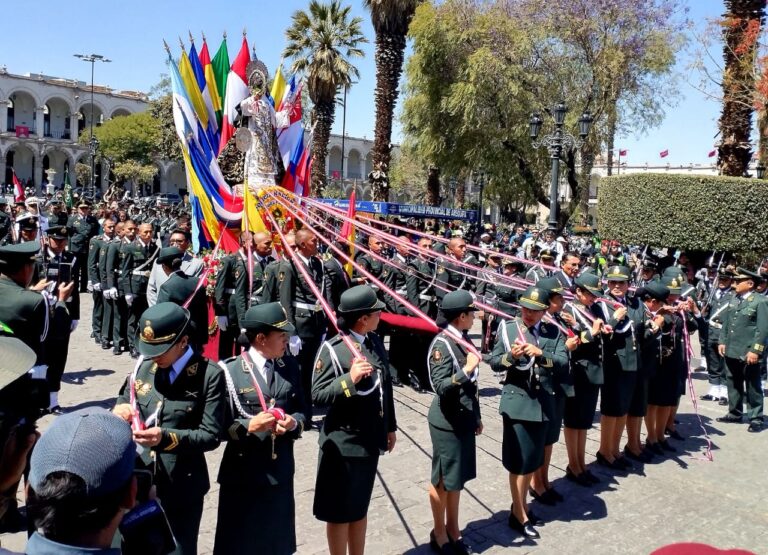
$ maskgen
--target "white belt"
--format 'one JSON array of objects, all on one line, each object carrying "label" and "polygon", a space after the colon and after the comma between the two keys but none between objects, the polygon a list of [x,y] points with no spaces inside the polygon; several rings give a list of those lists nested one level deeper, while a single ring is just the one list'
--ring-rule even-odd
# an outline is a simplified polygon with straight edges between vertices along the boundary
[{"label": "white belt", "polygon": [[710,327],[717,329],[722,329],[723,325],[721,323],[711,322],[709,323]]},{"label": "white belt", "polygon": [[229,289],[225,289],[224,292],[226,294],[233,294],[237,291],[233,288],[227,288]]},{"label": "white belt", "polygon": [[430,301],[434,301],[436,300],[436,296],[432,295],[420,294],[419,297],[420,300]]},{"label": "white belt", "polygon": [[321,311],[322,307],[319,303],[313,304],[306,303],[300,302],[293,302],[294,307],[312,311],[317,312]]},{"label": "white belt", "polygon": [[136,276],[145,277],[149,277],[151,273],[150,271],[138,271],[134,270],[133,272],[132,270],[132,275]]},{"label": "white belt", "polygon": [[399,295],[403,295],[407,294],[407,290],[405,289],[401,289],[394,291]]}]

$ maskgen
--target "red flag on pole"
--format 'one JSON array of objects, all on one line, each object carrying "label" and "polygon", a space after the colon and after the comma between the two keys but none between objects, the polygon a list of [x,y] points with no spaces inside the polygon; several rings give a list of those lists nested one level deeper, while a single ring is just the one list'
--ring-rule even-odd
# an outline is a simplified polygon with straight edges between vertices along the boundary
[{"label": "red flag on pole", "polygon": [[14,189],[14,202],[25,202],[25,194],[24,189],[21,183],[17,177],[14,170],[12,173],[12,178]]},{"label": "red flag on pole", "polygon": [[243,100],[249,97],[251,91],[248,86],[248,79],[246,75],[246,68],[250,60],[250,55],[246,38],[244,35],[240,51],[230,69],[227,81],[227,87],[225,92],[222,119],[222,126],[219,150],[223,150],[229,140],[235,134],[234,122],[237,115],[237,108]]},{"label": "red flag on pole", "polygon": [[627,149],[623,149],[619,150],[619,156],[626,156],[628,151]]},{"label": "red flag on pole", "polygon": [[710,158],[715,156],[717,152],[717,150],[712,150],[708,153],[708,157]]},{"label": "red flag on pole", "polygon": [[663,158],[667,157],[669,155],[669,151],[667,148],[659,153],[660,157]]}]

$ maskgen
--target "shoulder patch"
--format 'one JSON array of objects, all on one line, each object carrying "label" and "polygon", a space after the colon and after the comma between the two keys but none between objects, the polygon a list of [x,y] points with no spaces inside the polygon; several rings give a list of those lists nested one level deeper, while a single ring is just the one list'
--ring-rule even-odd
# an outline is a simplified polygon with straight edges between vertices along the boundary
[{"label": "shoulder patch", "polygon": [[433,359],[436,361],[438,361],[442,359],[442,354],[440,350],[439,349],[435,349],[433,353]]},{"label": "shoulder patch", "polygon": [[191,376],[195,376],[197,373],[198,368],[198,363],[195,363],[190,366],[186,368],[186,374],[191,377]]},{"label": "shoulder patch", "polygon": [[321,371],[323,367],[323,364],[321,360],[319,358],[315,366],[315,372],[319,374]]},{"label": "shoulder patch", "polygon": [[285,273],[284,271],[280,271],[278,275],[278,280],[279,282],[283,282],[285,278]]}]

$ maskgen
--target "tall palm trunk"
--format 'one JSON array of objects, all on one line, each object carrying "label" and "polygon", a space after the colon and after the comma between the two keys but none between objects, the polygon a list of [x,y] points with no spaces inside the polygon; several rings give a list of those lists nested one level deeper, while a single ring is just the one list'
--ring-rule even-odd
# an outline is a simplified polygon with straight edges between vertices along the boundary
[{"label": "tall palm trunk", "polygon": [[398,89],[399,79],[402,72],[406,42],[406,37],[400,34],[378,33],[376,39],[375,59],[377,71],[377,83],[375,93],[376,119],[374,134],[374,143],[372,151],[372,160],[373,170],[368,177],[372,185],[373,197],[374,201],[387,201],[389,197],[389,171],[391,155],[391,144],[392,122],[395,105],[399,93]]},{"label": "tall palm trunk", "polygon": [[754,86],[754,69],[757,45],[757,35],[765,14],[765,0],[725,0],[727,9],[723,29],[725,67],[723,74],[723,106],[719,123],[721,142],[718,148],[718,167],[723,175],[732,176],[742,176],[746,175],[751,157],[750,139],[753,109],[750,96]]},{"label": "tall palm trunk", "polygon": [[426,186],[426,204],[429,206],[438,206],[440,193],[440,183],[439,178],[440,174],[440,170],[437,166],[430,165],[428,169],[428,174]]},{"label": "tall palm trunk", "polygon": [[313,159],[311,177],[312,183],[311,192],[314,197],[322,197],[327,183],[327,174],[326,161],[331,131],[334,120],[334,112],[335,108],[334,101],[320,101],[315,104],[313,114],[314,132],[312,146],[312,155]]}]

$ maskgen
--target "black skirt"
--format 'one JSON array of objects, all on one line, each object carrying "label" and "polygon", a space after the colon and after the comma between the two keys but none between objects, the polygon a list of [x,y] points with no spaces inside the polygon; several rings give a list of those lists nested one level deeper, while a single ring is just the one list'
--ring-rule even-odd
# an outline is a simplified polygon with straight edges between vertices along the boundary
[{"label": "black skirt", "polygon": [[296,552],[294,488],[292,481],[286,484],[250,488],[246,485],[224,484],[220,486],[214,555],[222,555],[254,553],[267,553],[277,555],[289,555]]},{"label": "black skirt", "polygon": [[648,403],[652,405],[667,407],[677,406],[680,396],[684,391],[684,386],[680,383],[679,374],[679,369],[673,364],[667,364],[663,363],[649,383],[649,388]]},{"label": "black skirt", "polygon": [[624,371],[619,364],[604,368],[604,382],[601,388],[601,411],[602,415],[612,417],[621,417],[627,415],[631,402],[637,377],[637,372],[631,371]]},{"label": "black skirt", "polygon": [[583,372],[578,372],[574,374],[574,396],[565,398],[564,421],[565,427],[580,430],[586,430],[591,428],[593,423],[600,389],[599,385],[591,383]]},{"label": "black skirt", "polygon": [[459,434],[453,431],[436,428],[430,424],[429,429],[433,450],[431,480],[432,485],[437,487],[442,477],[443,485],[446,491],[458,491],[464,488],[465,483],[476,477],[476,440],[474,432]]},{"label": "black skirt", "polygon": [[643,417],[647,414],[649,381],[645,375],[638,375],[636,380],[632,398],[629,406],[628,416],[635,417]]},{"label": "black skirt", "polygon": [[558,441],[560,436],[560,432],[562,425],[564,416],[565,398],[565,394],[559,391],[554,395],[547,396],[550,404],[550,409],[546,412],[549,418],[547,422],[547,430],[545,440],[545,446],[552,445]]},{"label": "black skirt", "polygon": [[375,479],[379,456],[377,455],[362,457],[343,457],[333,442],[326,442],[324,446],[320,449],[313,507],[313,514],[319,520],[331,523],[348,523],[360,520],[367,515]]},{"label": "black skirt", "polygon": [[520,475],[529,474],[543,465],[545,441],[548,423],[516,420],[511,419],[502,414],[503,423],[502,460],[504,468],[510,473]]}]

